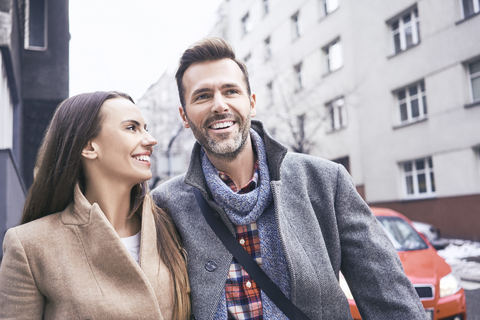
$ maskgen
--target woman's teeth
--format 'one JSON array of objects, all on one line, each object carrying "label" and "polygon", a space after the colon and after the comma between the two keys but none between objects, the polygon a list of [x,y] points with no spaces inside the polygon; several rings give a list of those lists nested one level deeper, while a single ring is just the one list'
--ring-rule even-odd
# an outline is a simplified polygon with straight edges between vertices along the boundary
[{"label": "woman's teeth", "polygon": [[133,158],[139,161],[145,161],[150,162],[150,156],[146,155],[142,155],[140,156],[136,156]]}]

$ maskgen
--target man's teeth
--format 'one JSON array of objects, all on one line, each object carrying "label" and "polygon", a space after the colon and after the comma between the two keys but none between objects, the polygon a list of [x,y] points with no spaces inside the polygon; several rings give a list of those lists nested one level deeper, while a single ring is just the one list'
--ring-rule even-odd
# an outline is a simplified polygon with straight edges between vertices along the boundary
[{"label": "man's teeth", "polygon": [[146,161],[150,162],[150,156],[146,155],[143,155],[139,156],[135,156],[134,159],[141,161]]},{"label": "man's teeth", "polygon": [[235,123],[232,121],[226,121],[228,122],[223,122],[217,123],[213,125],[212,124],[212,129],[220,129],[229,127],[233,125]]}]

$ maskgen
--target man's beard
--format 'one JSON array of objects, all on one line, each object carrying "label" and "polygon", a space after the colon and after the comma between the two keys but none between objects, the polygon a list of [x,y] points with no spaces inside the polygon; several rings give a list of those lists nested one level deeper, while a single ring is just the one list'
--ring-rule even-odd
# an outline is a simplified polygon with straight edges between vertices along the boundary
[{"label": "man's beard", "polygon": [[[245,120],[243,120],[238,116],[231,113],[227,114],[213,115],[205,121],[202,127],[195,126],[191,120],[186,116],[193,133],[196,139],[202,147],[206,150],[207,154],[215,157],[223,161],[230,162],[237,158],[238,155],[242,152],[245,147],[247,138],[248,138],[251,124],[251,116],[249,112]],[[226,119],[231,119],[234,118],[238,126],[239,130],[233,138],[228,138],[231,133],[220,134],[217,141],[209,135],[209,130],[208,126],[214,122]]]}]

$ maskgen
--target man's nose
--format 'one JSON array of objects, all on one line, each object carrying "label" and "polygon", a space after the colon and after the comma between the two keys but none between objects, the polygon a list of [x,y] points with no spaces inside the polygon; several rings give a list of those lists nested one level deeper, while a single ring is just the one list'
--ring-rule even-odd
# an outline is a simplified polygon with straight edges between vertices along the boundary
[{"label": "man's nose", "polygon": [[229,111],[229,107],[227,103],[226,102],[225,97],[220,93],[215,93],[213,101],[212,109],[212,113],[224,113]]}]

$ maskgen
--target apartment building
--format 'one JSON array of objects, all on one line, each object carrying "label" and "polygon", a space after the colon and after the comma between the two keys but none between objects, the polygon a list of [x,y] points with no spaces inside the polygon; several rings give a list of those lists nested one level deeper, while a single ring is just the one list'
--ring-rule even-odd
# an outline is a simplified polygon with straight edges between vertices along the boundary
[{"label": "apartment building", "polygon": [[419,1],[405,0],[390,1],[316,0],[293,1],[283,0],[226,0],[221,21],[213,33],[224,36],[234,47],[239,58],[243,59],[249,68],[251,84],[257,95],[258,119],[263,120],[274,136],[295,151],[307,153],[342,163],[350,172],[360,193],[370,205],[388,207],[398,210],[412,219],[431,223],[440,228],[444,236],[480,240],[480,108],[480,25],[479,0],[423,0]]},{"label": "apartment building", "polygon": [[[388,207],[399,211],[414,220],[435,224],[445,237],[480,240],[480,110],[480,0],[399,0],[393,1],[371,0],[358,1],[350,0],[226,0],[218,7],[219,19],[211,34],[225,38],[235,48],[237,56],[247,64],[252,88],[257,98],[257,119],[264,121],[269,131],[292,151],[306,153],[338,162],[344,165],[353,177],[358,191],[371,206]],[[160,97],[173,97],[170,102],[179,105],[176,88],[167,88],[174,83],[174,68],[147,92],[146,96],[157,97],[157,109],[169,104],[159,101]],[[192,139],[176,140],[178,153],[186,152],[181,162],[185,171]],[[177,125],[180,120],[176,114],[169,120],[163,120],[162,125]]]}]

